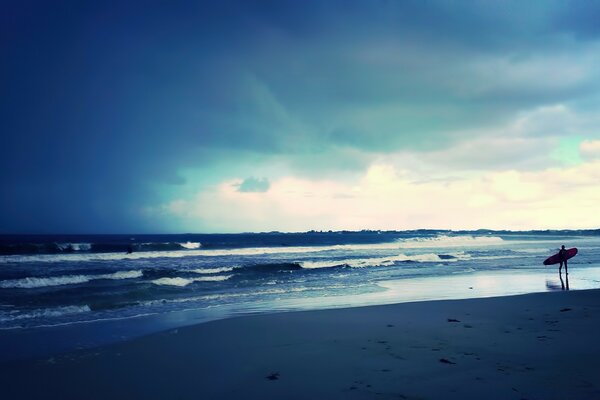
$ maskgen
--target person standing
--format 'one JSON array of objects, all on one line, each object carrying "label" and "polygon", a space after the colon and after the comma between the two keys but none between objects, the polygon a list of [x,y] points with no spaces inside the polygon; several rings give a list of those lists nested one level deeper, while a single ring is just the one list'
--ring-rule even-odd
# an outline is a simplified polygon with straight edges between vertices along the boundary
[{"label": "person standing", "polygon": [[564,245],[562,245],[562,246],[558,254],[559,254],[560,265],[559,268],[559,274],[561,274],[562,270],[562,268],[564,262],[566,275],[568,275],[567,258],[567,250],[566,250]]}]

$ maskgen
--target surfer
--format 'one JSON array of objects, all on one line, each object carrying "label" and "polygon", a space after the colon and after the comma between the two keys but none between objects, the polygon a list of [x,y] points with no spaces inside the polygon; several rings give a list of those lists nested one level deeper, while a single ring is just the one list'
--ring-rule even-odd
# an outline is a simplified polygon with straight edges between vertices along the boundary
[{"label": "surfer", "polygon": [[566,248],[565,250],[565,245],[562,245],[560,250],[558,254],[559,256],[560,263],[559,268],[559,274],[561,274],[563,264],[564,262],[566,275],[568,275],[567,260],[567,256],[568,256]]}]

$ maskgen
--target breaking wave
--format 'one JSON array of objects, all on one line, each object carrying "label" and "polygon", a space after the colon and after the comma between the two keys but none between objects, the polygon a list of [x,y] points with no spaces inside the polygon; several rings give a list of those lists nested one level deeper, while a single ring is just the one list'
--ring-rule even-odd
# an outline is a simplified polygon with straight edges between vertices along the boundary
[{"label": "breaking wave", "polygon": [[197,242],[189,242],[189,241],[185,243],[179,243],[180,246],[187,249],[198,249],[201,247],[201,243]]},{"label": "breaking wave", "polygon": [[237,267],[221,267],[219,268],[202,268],[190,270],[190,272],[193,272],[199,274],[216,274],[226,272],[231,272],[235,268]]},{"label": "breaking wave", "polygon": [[24,313],[10,312],[0,312],[0,322],[7,322],[26,319],[33,319],[64,316],[64,315],[77,314],[92,311],[88,305],[84,305],[82,306],[67,306],[51,308],[33,310]]},{"label": "breaking wave", "polygon": [[92,247],[92,244],[88,243],[57,243],[56,246],[61,252],[65,252],[90,251]]},{"label": "breaking wave", "polygon": [[49,277],[29,277],[18,279],[0,281],[0,288],[22,288],[26,289],[75,284],[85,283],[93,280],[108,279],[114,280],[138,278],[143,276],[142,270],[135,270],[133,271],[119,271],[111,274],[89,275],[69,275]]},{"label": "breaking wave", "polygon": [[[220,249],[204,248],[200,242],[182,242],[119,244],[67,244],[73,251],[57,251],[53,252],[39,251],[31,251],[27,254],[3,253],[10,254],[0,258],[0,263],[43,262],[64,262],[107,261],[111,260],[163,258],[200,257],[245,256],[262,256],[290,254],[310,254],[336,252],[354,252],[408,249],[431,248],[471,247],[497,245],[505,243],[502,238],[495,236],[462,236],[441,235],[433,237],[422,237],[403,239],[397,239],[388,242],[371,244],[341,244],[321,246],[295,246],[251,247]],[[130,248],[133,252],[127,253]]]},{"label": "breaking wave", "polygon": [[153,280],[151,282],[156,285],[167,286],[171,286],[184,287],[194,282],[211,282],[224,281],[232,277],[232,275],[226,275],[222,276],[210,276],[193,278],[173,277],[166,277]]},{"label": "breaking wave", "polygon": [[389,266],[399,262],[415,262],[419,263],[432,262],[455,262],[461,260],[467,260],[471,256],[463,252],[448,254],[436,254],[430,253],[426,254],[410,255],[400,254],[396,256],[372,258],[362,258],[338,260],[306,261],[301,263],[302,267],[308,269],[326,268],[343,266],[356,268]]},{"label": "breaking wave", "polygon": [[93,253],[91,254],[113,253],[122,254],[134,252],[173,251],[197,250],[203,246],[200,242],[160,242],[138,243],[130,242],[108,243],[80,243],[62,242],[40,243],[34,243],[0,244],[0,255],[55,255],[79,253]]},{"label": "breaking wave", "polygon": [[474,236],[464,235],[458,236],[441,235],[434,237],[421,237],[398,240],[397,244],[399,248],[436,248],[459,247],[472,247],[496,245],[501,245],[505,243],[503,239],[497,236]]}]

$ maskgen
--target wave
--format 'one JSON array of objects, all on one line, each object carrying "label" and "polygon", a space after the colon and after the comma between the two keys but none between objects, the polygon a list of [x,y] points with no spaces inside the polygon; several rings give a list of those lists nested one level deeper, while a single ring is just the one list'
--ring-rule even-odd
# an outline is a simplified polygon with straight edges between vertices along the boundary
[{"label": "wave", "polygon": [[151,281],[153,284],[158,285],[178,286],[181,287],[186,286],[193,282],[193,279],[181,278],[180,277],[172,278],[164,277],[166,278],[161,278]]},{"label": "wave", "polygon": [[[103,245],[99,249],[94,243],[90,252],[77,252],[53,254],[8,255],[0,258],[0,263],[45,262],[75,262],[156,258],[207,257],[248,256],[264,256],[284,254],[306,254],[332,252],[356,252],[418,248],[485,246],[495,244],[501,244],[505,241],[498,237],[483,236],[479,237],[467,236],[451,236],[444,235],[435,237],[423,238],[397,239],[389,242],[370,244],[343,244],[319,246],[289,246],[216,249],[204,248],[200,242],[173,243],[146,243],[131,245],[118,245],[118,252],[110,245]],[[129,254],[127,252],[128,246],[133,246],[133,252]]]},{"label": "wave", "polygon": [[505,244],[505,241],[501,238],[497,236],[474,236],[464,235],[458,236],[440,235],[435,237],[424,237],[404,239],[400,239],[397,243],[400,248],[436,248],[459,247],[473,247],[497,245]]},{"label": "wave", "polygon": [[78,253],[122,253],[162,251],[193,250],[201,249],[202,244],[199,242],[159,242],[137,243],[131,242],[109,243],[76,243],[68,242],[34,243],[0,244],[0,254],[5,255],[54,255]]},{"label": "wave", "polygon": [[[240,274],[273,273],[297,271],[305,268],[300,263],[295,262],[291,263],[266,263],[237,266],[214,268],[204,268],[188,270],[184,269],[163,271],[165,270],[146,270],[145,278],[158,275],[159,277],[150,281],[154,284],[159,285],[178,286],[183,287],[195,282],[212,282],[225,281],[236,275]],[[172,276],[173,273],[185,273],[190,272],[203,275],[199,277],[186,277]],[[221,275],[228,272],[233,274]]]},{"label": "wave", "polygon": [[209,294],[205,295],[170,299],[157,299],[138,302],[139,305],[144,306],[162,305],[172,303],[181,303],[196,302],[214,300],[218,301],[237,298],[256,297],[254,296],[271,295],[297,293],[311,291],[322,291],[340,289],[354,289],[367,286],[370,284],[368,283],[361,283],[357,284],[335,284],[324,286],[303,286],[287,288],[277,288],[247,292],[237,293],[231,293]]},{"label": "wave", "polygon": [[202,268],[190,270],[190,272],[193,272],[199,274],[216,274],[226,272],[230,272],[236,268],[240,268],[238,267],[222,267],[218,268]]},{"label": "wave", "polygon": [[193,278],[173,277],[165,277],[153,280],[151,282],[156,285],[165,286],[171,286],[184,287],[194,282],[200,282],[204,281],[207,282],[224,281],[232,277],[232,275],[225,276],[210,276]]},{"label": "wave", "polygon": [[[193,256],[210,257],[235,256],[263,256],[285,254],[300,254],[341,251],[395,250],[400,248],[398,240],[392,242],[373,244],[346,244],[323,246],[305,246],[261,247],[226,249],[205,249],[198,242],[198,248],[192,249],[196,244],[189,244],[189,248],[182,248],[181,243],[165,244],[157,243],[151,244],[143,251],[138,251],[134,249],[133,253],[128,254],[126,246],[118,252],[103,252],[47,254],[12,255],[0,257],[0,263],[45,262],[66,262],[71,261],[75,262],[153,258],[176,258]],[[176,248],[171,247],[176,244]],[[151,249],[155,251],[145,251]]]},{"label": "wave", "polygon": [[463,252],[448,254],[435,254],[431,253],[425,254],[410,255],[400,254],[396,256],[368,258],[361,258],[338,260],[308,261],[301,262],[301,266],[306,269],[312,269],[336,267],[344,266],[348,267],[357,268],[371,267],[388,266],[393,265],[398,262],[417,262],[421,263],[428,262],[453,262],[470,259],[470,255]]},{"label": "wave", "polygon": [[107,279],[114,280],[138,278],[143,276],[142,270],[134,270],[132,271],[119,271],[111,274],[89,275],[69,275],[49,277],[29,277],[18,279],[0,281],[0,288],[14,288],[25,289],[46,287],[67,285],[85,283],[94,280]]},{"label": "wave", "polygon": [[297,270],[301,270],[302,266],[298,263],[266,263],[264,264],[257,264],[234,268],[234,272],[284,272]]},{"label": "wave", "polygon": [[5,244],[0,243],[0,255],[34,254],[46,254],[69,253],[90,251],[92,247],[92,243],[64,243],[51,242],[47,243],[27,243]]},{"label": "wave", "polygon": [[90,251],[92,247],[92,244],[88,243],[56,243],[56,247],[62,252],[69,252],[86,251]]},{"label": "wave", "polygon": [[180,246],[187,249],[198,249],[201,247],[201,243],[197,242],[189,242],[189,241],[185,243],[179,243]]},{"label": "wave", "polygon": [[13,255],[4,256],[0,257],[0,264],[15,263],[32,263],[36,262],[43,263],[70,262],[106,261],[146,259],[161,258],[178,258],[194,256],[214,257],[225,256],[247,256],[292,253],[301,253],[318,252],[339,249],[343,249],[338,246],[331,246],[327,247],[306,247],[260,248],[239,249],[223,250],[207,250],[203,249],[189,250],[135,252],[128,254],[125,251],[117,253],[83,253],[57,254]]},{"label": "wave", "polygon": [[92,251],[87,253],[36,254],[18,255],[11,255],[0,257],[0,263],[45,262],[66,262],[71,261],[75,262],[132,259],[157,258],[176,258],[194,256],[212,257],[231,256],[262,256],[283,254],[310,253],[337,251],[393,250],[399,248],[397,241],[374,244],[346,244],[323,246],[297,246],[263,247],[224,249],[204,249],[199,242],[197,248],[192,248],[197,243],[182,243],[190,248],[182,247],[181,243],[154,243],[133,245],[133,253],[127,253],[128,245],[120,245],[117,250],[110,250],[112,245],[102,245],[102,251],[93,251],[96,245],[92,245]]},{"label": "wave", "polygon": [[11,312],[6,312],[0,313],[0,322],[9,322],[17,320],[30,319],[34,319],[63,316],[73,314],[77,314],[92,311],[88,305],[84,305],[82,306],[67,306],[33,310],[25,313]]},{"label": "wave", "polygon": [[224,281],[229,279],[233,276],[231,275],[225,275],[223,276],[208,276],[204,277],[194,278],[194,281],[202,281],[209,282]]},{"label": "wave", "polygon": [[548,253],[549,254],[556,250],[553,249],[545,248],[532,248],[528,249],[520,249],[512,250],[518,253],[522,253],[539,254],[543,255]]}]

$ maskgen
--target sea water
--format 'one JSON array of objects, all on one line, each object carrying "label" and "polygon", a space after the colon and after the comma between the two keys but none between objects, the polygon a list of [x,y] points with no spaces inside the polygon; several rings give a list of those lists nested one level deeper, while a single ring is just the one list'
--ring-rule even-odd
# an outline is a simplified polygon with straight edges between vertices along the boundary
[{"label": "sea water", "polygon": [[0,236],[0,331],[33,331],[77,324],[99,324],[103,322],[135,319],[141,333],[236,315],[294,310],[305,310],[423,300],[476,297],[560,290],[566,285],[559,280],[556,266],[543,266],[543,260],[556,252],[562,244],[579,249],[579,254],[569,262],[570,289],[600,288],[600,231],[514,232],[483,231],[463,232],[422,230],[398,232],[337,232],[152,235]]}]

